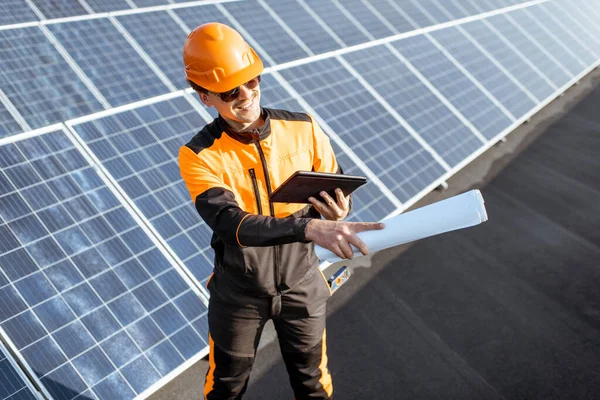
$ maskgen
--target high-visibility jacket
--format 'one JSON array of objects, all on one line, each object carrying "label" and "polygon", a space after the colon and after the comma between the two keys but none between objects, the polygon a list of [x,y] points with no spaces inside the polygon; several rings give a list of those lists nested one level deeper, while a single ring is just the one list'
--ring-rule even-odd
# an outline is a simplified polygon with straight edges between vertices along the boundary
[{"label": "high-visibility jacket", "polygon": [[319,265],[312,244],[305,241],[305,228],[310,218],[320,218],[314,207],[300,204],[271,203],[268,196],[297,170],[324,172],[340,172],[329,139],[308,114],[262,108],[264,125],[254,131],[239,133],[231,130],[225,120],[219,117],[205,127],[188,143],[180,148],[179,159],[181,174],[200,215],[213,231],[211,245],[215,253],[214,272],[237,289],[259,296],[284,293],[298,283],[310,269]]}]

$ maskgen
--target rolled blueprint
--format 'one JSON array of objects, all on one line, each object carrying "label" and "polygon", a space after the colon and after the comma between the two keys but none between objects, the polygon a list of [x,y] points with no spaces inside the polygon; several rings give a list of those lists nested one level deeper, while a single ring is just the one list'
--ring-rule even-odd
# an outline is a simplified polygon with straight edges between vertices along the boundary
[{"label": "rolled blueprint", "polygon": [[[482,195],[478,189],[467,192],[385,220],[385,229],[361,232],[356,235],[368,246],[371,254],[380,250],[392,247],[439,234],[477,225],[488,220]],[[322,263],[327,262],[332,263],[342,260],[332,252],[319,246],[315,246],[315,251]],[[355,252],[355,257],[363,256],[358,249],[353,248]]]}]

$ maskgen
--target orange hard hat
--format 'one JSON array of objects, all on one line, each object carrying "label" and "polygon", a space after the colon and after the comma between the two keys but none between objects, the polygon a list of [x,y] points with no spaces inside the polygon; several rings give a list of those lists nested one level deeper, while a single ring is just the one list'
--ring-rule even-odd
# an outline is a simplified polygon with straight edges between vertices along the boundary
[{"label": "orange hard hat", "polygon": [[184,44],[183,53],[183,59],[185,68],[186,78],[208,91],[220,93],[233,89],[251,80],[262,73],[264,68],[261,60],[255,52],[235,29],[220,23],[212,22],[198,26],[188,36]]}]

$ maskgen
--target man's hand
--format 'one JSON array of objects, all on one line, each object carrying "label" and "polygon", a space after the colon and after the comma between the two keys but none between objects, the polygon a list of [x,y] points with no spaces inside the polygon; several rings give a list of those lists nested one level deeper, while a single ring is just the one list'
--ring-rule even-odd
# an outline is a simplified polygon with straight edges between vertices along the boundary
[{"label": "man's hand", "polygon": [[320,201],[311,196],[308,200],[326,220],[336,221],[341,221],[348,215],[350,208],[350,195],[346,196],[345,196],[340,188],[335,190],[336,194],[336,201],[325,191],[319,193],[324,200]]},{"label": "man's hand", "polygon": [[332,221],[313,219],[306,225],[305,238],[312,241],[316,244],[333,252],[339,257],[343,259],[352,259],[354,255],[351,245],[359,249],[363,255],[367,255],[369,250],[365,243],[355,233],[371,230],[378,230],[383,229],[385,225],[383,223],[369,222],[354,222]]}]

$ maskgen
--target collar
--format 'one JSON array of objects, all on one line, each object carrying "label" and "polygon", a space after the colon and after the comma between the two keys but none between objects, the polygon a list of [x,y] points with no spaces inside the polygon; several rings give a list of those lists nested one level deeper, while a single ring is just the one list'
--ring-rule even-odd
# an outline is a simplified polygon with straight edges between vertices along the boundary
[{"label": "collar", "polygon": [[234,131],[223,117],[219,114],[217,121],[220,130],[224,132],[232,138],[242,143],[247,144],[251,143],[254,140],[260,141],[268,137],[271,133],[270,122],[270,116],[267,109],[261,107],[261,116],[264,122],[263,125],[255,129],[247,131]]}]

